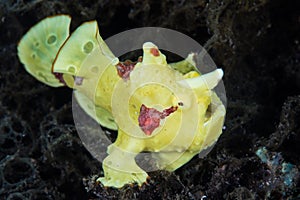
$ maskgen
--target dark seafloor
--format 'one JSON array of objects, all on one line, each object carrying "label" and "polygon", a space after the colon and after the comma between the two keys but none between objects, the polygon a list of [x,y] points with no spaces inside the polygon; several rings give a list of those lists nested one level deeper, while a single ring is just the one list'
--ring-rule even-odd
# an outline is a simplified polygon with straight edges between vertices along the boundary
[{"label": "dark seafloor", "polygon": [[[300,199],[300,181],[299,176],[300,160],[300,0],[196,0],[192,1],[178,0],[133,0],[129,1],[103,0],[96,1],[2,0],[0,4],[0,180],[0,199],[16,200],[31,199],[189,199]],[[196,157],[179,169],[172,173],[163,171],[151,172],[148,184],[141,187],[135,186],[126,186],[122,189],[104,188],[95,182],[96,177],[103,174],[101,164],[88,153],[81,143],[73,123],[71,105],[71,97],[72,91],[66,88],[51,88],[37,81],[25,71],[17,56],[16,48],[19,40],[28,29],[42,19],[60,13],[70,14],[72,18],[72,30],[86,20],[97,19],[101,33],[104,39],[122,31],[137,27],[150,26],[166,27],[183,32],[205,46],[216,63],[225,72],[224,83],[226,88],[228,101],[227,114],[225,125],[226,129],[209,155],[203,159]]]}]

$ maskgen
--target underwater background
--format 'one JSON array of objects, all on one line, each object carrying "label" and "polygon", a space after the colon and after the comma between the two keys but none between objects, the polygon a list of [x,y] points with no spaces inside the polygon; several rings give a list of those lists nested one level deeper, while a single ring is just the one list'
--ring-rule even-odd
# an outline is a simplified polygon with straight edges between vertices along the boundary
[{"label": "underwater background", "polygon": [[[300,199],[300,180],[299,176],[300,160],[300,1],[290,0],[171,0],[98,0],[85,1],[15,0],[1,0],[0,5],[0,183],[0,199],[20,200],[25,199],[184,199]],[[206,48],[217,65],[224,70],[224,81],[227,98],[227,113],[224,131],[212,151],[203,159],[195,157],[185,165],[174,172],[158,171],[149,173],[151,180],[140,188],[136,185],[126,186],[122,189],[104,188],[94,181],[103,174],[101,165],[83,146],[77,134],[72,115],[72,91],[66,88],[51,88],[39,82],[27,73],[17,57],[17,44],[26,31],[35,24],[44,18],[57,14],[68,14],[72,17],[71,32],[84,21],[97,20],[100,28],[100,34],[104,39],[120,32],[134,28],[150,26],[164,27],[179,31],[195,39]]]}]

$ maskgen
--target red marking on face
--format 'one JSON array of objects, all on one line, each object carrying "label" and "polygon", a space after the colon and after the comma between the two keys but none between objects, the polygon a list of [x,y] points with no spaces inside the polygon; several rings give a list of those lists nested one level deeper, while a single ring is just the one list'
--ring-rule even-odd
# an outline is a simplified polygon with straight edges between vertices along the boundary
[{"label": "red marking on face", "polygon": [[116,66],[118,74],[122,79],[127,80],[130,78],[130,73],[134,68],[136,63],[132,62],[128,60],[124,62],[119,62]]},{"label": "red marking on face", "polygon": [[153,48],[150,49],[150,53],[154,56],[156,57],[160,55],[158,49],[153,47]]},{"label": "red marking on face", "polygon": [[160,120],[163,119],[168,116],[172,113],[176,111],[178,107],[171,106],[171,107],[166,109],[161,112],[157,110],[154,108],[149,108],[142,104],[140,109],[140,113],[138,119],[140,128],[141,128],[146,135],[150,136],[155,129],[160,125]]}]

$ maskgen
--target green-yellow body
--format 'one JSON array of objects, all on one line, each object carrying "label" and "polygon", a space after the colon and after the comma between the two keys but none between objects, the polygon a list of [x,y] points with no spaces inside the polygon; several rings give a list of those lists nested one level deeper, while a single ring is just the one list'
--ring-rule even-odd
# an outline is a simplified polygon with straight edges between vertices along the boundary
[{"label": "green-yellow body", "polygon": [[[112,53],[99,35],[98,27],[95,21],[84,23],[70,36],[64,37],[59,35],[69,35],[69,18],[63,15],[54,17],[47,18],[32,28],[35,32],[29,31],[21,41],[18,47],[19,58],[29,72],[39,80],[51,86],[62,86],[63,84],[56,80],[53,72],[62,74],[65,84],[75,90],[75,96],[82,109],[103,126],[118,131],[118,136],[116,141],[107,148],[108,155],[103,162],[104,177],[98,179],[105,186],[110,186],[119,188],[129,183],[136,183],[140,185],[146,182],[148,175],[136,162],[135,157],[142,152],[150,152],[156,169],[175,170],[187,162],[195,155],[210,147],[215,143],[222,132],[225,114],[225,108],[213,89],[222,77],[221,69],[202,76],[196,69],[190,55],[186,60],[177,63],[168,64],[165,57],[152,42],[148,42],[143,45],[143,60],[138,62],[130,73],[129,79],[125,79],[119,76],[116,65],[120,62]],[[159,126],[149,135],[145,134],[139,125],[140,108],[144,105],[162,112],[165,108],[176,107],[176,111],[160,121]],[[55,35],[57,46],[51,48],[44,40],[42,35]],[[30,48],[33,42],[39,40],[40,45],[47,47],[42,49],[42,55],[39,48]],[[66,27],[55,28],[58,21]],[[49,78],[40,77],[41,71]],[[77,83],[75,78],[80,78],[81,82]],[[152,54],[153,49],[158,53]],[[42,65],[41,70],[36,66]],[[35,33],[40,30],[41,35]],[[44,24],[41,28],[40,24]]]}]

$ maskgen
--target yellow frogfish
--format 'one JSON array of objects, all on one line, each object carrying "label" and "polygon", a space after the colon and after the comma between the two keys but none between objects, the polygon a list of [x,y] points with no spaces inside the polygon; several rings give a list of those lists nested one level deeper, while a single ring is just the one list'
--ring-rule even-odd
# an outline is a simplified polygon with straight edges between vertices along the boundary
[{"label": "yellow frogfish", "polygon": [[146,182],[148,174],[136,161],[136,157],[143,152],[148,152],[154,161],[152,164],[158,169],[173,171],[185,164],[196,155],[212,147],[221,134],[226,110],[224,105],[213,89],[217,86],[223,75],[223,71],[218,69],[206,74],[201,74],[196,67],[192,53],[184,60],[177,63],[168,64],[165,56],[154,43],[146,42],[143,46],[143,55],[136,62],[126,61],[122,62],[114,55],[100,36],[96,21],[85,22],[70,35],[69,30],[71,19],[66,15],[57,15],[43,20],[29,30],[21,40],[18,46],[18,55],[26,70],[38,80],[50,86],[55,87],[67,86],[73,89],[77,100],[82,109],[102,126],[118,132],[116,141],[107,147],[108,156],[103,160],[104,177],[98,179],[104,186],[120,188],[126,184],[135,183],[141,185]]}]

